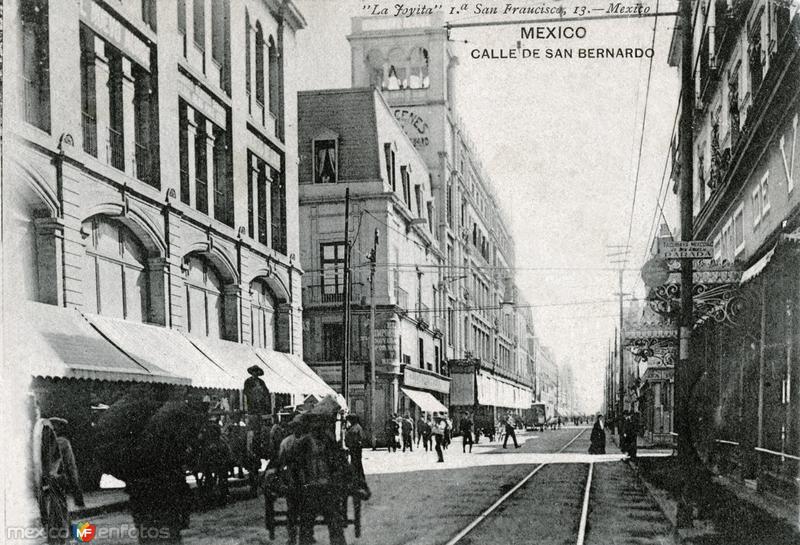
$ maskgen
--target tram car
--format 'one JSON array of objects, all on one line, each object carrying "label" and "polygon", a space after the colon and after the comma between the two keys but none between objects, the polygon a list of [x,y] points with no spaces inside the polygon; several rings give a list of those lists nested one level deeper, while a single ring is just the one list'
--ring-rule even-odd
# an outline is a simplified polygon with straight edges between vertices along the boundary
[{"label": "tram car", "polygon": [[533,403],[529,409],[523,409],[523,420],[526,431],[544,431],[546,425],[548,420],[546,406],[544,403]]}]

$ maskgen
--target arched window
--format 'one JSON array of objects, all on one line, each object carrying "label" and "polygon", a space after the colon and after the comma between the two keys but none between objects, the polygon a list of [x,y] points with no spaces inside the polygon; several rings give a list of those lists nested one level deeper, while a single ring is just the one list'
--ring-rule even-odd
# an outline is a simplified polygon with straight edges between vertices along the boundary
[{"label": "arched window", "polygon": [[185,260],[185,279],[188,326],[188,331],[193,334],[212,337],[223,338],[224,329],[222,283],[212,264],[205,257],[198,255],[190,255]]},{"label": "arched window", "polygon": [[266,283],[261,280],[254,280],[251,284],[251,342],[253,346],[270,350],[275,350],[275,340],[277,336],[276,328],[277,322],[275,314],[276,300],[272,292]]},{"label": "arched window", "polygon": [[252,69],[251,64],[251,46],[250,23],[250,18],[249,13],[246,9],[245,14],[245,45],[246,81],[246,92],[248,100],[248,107],[250,102],[251,88]]},{"label": "arched window", "polygon": [[83,223],[82,232],[86,238],[86,265],[83,270],[84,294],[85,308],[88,312],[140,322],[147,322],[150,300],[146,250],[131,230],[119,221],[100,216],[95,216]]},{"label": "arched window", "polygon": [[392,90],[405,89],[408,85],[408,80],[407,67],[408,61],[406,56],[401,49],[394,49],[389,53],[388,64],[389,64],[385,89]]},{"label": "arched window", "polygon": [[265,96],[264,53],[265,43],[263,31],[260,22],[256,24],[255,49],[255,74],[256,80],[255,84],[256,94],[256,100],[262,108],[265,102]]},{"label": "arched window", "polygon": [[269,96],[269,111],[278,118],[280,111],[281,84],[280,79],[279,56],[278,49],[271,35],[268,42],[268,64]]},{"label": "arched window", "polygon": [[383,54],[380,50],[369,50],[366,61],[368,72],[370,76],[370,85],[384,89],[388,83],[384,69],[385,61]]},{"label": "arched window", "polygon": [[427,50],[421,47],[417,47],[412,50],[410,57],[409,79],[408,84],[411,89],[428,88],[430,83],[429,74],[429,58]]}]

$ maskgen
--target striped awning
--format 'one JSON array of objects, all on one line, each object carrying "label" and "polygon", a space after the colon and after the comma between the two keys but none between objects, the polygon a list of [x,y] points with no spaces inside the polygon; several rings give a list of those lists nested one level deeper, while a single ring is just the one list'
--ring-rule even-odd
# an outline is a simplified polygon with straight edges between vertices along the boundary
[{"label": "striped awning", "polygon": [[105,337],[77,310],[33,302],[16,303],[13,310],[7,310],[4,318],[5,362],[26,369],[32,377],[67,378],[188,384],[188,379],[165,368],[154,361],[139,361],[122,351]]}]

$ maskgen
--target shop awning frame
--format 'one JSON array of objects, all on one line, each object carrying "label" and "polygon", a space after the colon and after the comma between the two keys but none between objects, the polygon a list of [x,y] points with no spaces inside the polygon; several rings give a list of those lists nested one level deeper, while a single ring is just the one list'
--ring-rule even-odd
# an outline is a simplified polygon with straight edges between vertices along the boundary
[{"label": "shop awning frame", "polygon": [[439,413],[448,412],[448,409],[431,394],[427,392],[420,391],[407,388],[401,388],[401,391],[424,412],[431,413]]}]

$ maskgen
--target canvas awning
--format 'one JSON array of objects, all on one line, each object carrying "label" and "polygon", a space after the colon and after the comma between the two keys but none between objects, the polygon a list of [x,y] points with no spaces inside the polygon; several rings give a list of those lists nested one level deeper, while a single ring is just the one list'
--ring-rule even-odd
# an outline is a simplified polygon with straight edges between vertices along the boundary
[{"label": "canvas awning", "polygon": [[766,267],[774,256],[777,244],[772,249],[763,256],[743,273],[739,284],[742,285],[757,277]]},{"label": "canvas awning", "polygon": [[322,396],[329,395],[338,396],[337,392],[332,388],[318,375],[298,356],[293,354],[261,349],[255,349],[256,354],[267,364],[271,366],[298,389],[305,395],[312,394]]},{"label": "canvas awning", "polygon": [[235,389],[241,388],[244,379],[227,371],[200,351],[179,331],[169,328],[95,315],[86,315],[87,319],[110,341],[134,360],[144,366],[156,365],[162,367],[172,374],[187,378],[190,385],[198,388]]},{"label": "canvas awning", "polygon": [[447,408],[441,403],[430,393],[421,391],[413,390],[405,388],[401,388],[402,392],[424,412],[447,412]]},{"label": "canvas awning", "polygon": [[106,338],[75,309],[33,302],[16,303],[14,311],[8,311],[4,317],[5,339],[5,359],[15,366],[28,369],[31,376],[50,378],[67,378],[188,384],[188,380],[182,376],[174,373],[152,360],[140,361],[129,356]]}]

